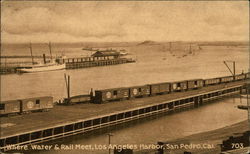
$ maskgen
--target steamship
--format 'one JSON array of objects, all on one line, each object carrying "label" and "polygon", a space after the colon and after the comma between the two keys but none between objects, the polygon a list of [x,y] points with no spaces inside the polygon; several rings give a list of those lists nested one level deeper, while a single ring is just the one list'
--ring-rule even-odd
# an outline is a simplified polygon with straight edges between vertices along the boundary
[{"label": "steamship", "polygon": [[54,63],[38,64],[27,67],[18,69],[19,72],[22,73],[27,73],[38,72],[49,71],[58,70],[65,69],[66,67],[65,63],[61,64],[60,64],[53,62]]}]

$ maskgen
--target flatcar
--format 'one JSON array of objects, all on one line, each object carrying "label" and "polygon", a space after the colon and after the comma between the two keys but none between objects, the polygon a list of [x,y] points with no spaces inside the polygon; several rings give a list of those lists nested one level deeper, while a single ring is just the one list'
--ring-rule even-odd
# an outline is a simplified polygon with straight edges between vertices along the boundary
[{"label": "flatcar", "polygon": [[152,84],[148,85],[150,86],[150,95],[163,94],[170,93],[171,91],[171,83],[165,82],[164,83],[160,83]]},{"label": "flatcar", "polygon": [[69,98],[65,98],[62,102],[63,103],[59,102],[61,103],[58,102],[58,104],[73,105],[79,103],[86,103],[91,101],[91,99],[90,95],[76,95],[78,96],[73,96]]},{"label": "flatcar", "polygon": [[181,81],[173,82],[171,84],[171,92],[183,91],[187,90],[187,86],[188,88],[187,84],[187,80],[183,81]]},{"label": "flatcar", "polygon": [[114,88],[112,89],[96,90],[95,91],[95,95],[93,99],[94,99],[93,102],[95,103],[99,103],[115,100],[125,99],[129,98],[129,88]]},{"label": "flatcar", "polygon": [[35,111],[46,111],[52,108],[53,108],[53,97],[47,96],[45,97],[30,98],[17,100],[12,100],[0,102],[0,115],[7,115],[15,113],[21,114],[30,112]]},{"label": "flatcar", "polygon": [[148,85],[145,85],[141,86],[137,86],[131,87],[129,88],[130,98],[140,97],[149,96],[150,94],[150,86]]},{"label": "flatcar", "polygon": [[219,84],[221,80],[220,78],[212,78],[208,79],[204,79],[203,81],[203,85],[206,86]]},{"label": "flatcar", "polygon": [[194,80],[189,80],[187,81],[188,89],[197,89],[203,87],[203,79],[192,79]]},{"label": "flatcar", "polygon": [[235,81],[244,80],[246,78],[246,74],[237,74],[239,75],[235,75]]},{"label": "flatcar", "polygon": [[221,79],[220,83],[226,83],[234,81],[234,77],[232,76],[227,76],[219,78]]}]

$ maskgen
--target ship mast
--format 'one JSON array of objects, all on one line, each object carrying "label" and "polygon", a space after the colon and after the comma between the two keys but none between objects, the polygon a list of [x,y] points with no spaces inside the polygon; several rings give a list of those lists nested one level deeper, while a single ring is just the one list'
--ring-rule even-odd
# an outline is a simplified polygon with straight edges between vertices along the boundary
[{"label": "ship mast", "polygon": [[51,42],[49,42],[49,46],[50,54],[51,62],[52,60],[52,53],[51,46]]},{"label": "ship mast", "polygon": [[32,44],[30,42],[30,48],[29,46],[30,49],[32,61],[32,64],[34,64],[34,62],[32,50]]},{"label": "ship mast", "polygon": [[192,51],[191,43],[190,42],[189,49],[189,53],[193,52]]}]

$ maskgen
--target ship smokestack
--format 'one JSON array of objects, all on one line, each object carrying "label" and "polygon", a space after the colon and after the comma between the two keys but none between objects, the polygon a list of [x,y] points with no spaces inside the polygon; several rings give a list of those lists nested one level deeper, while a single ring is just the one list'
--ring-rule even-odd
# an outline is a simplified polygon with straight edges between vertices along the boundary
[{"label": "ship smokestack", "polygon": [[46,64],[46,57],[44,53],[43,56],[44,64]]}]

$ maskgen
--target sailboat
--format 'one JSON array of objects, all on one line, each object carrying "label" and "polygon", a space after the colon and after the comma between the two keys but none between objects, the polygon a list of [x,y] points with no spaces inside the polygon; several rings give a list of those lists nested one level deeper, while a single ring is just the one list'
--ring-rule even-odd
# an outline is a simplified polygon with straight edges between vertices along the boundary
[{"label": "sailboat", "polygon": [[51,71],[65,69],[66,67],[65,63],[61,64],[57,63],[56,62],[52,60],[51,48],[51,44],[49,43],[50,52],[51,58],[51,62],[47,63],[46,62],[45,54],[43,54],[44,62],[45,63],[35,64],[34,63],[32,52],[32,47],[30,43],[30,49],[31,53],[32,63],[33,65],[18,69],[19,72],[22,73],[29,73],[36,72]]}]

